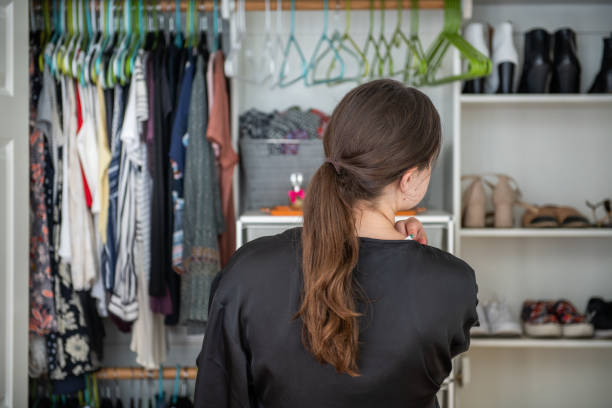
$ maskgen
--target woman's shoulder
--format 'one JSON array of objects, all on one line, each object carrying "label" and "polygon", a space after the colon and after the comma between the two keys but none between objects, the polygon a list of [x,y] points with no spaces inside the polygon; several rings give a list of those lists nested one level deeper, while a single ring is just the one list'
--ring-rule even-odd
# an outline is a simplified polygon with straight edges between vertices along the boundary
[{"label": "woman's shoulder", "polygon": [[241,292],[246,293],[272,279],[278,279],[291,270],[297,265],[299,254],[300,229],[294,228],[276,235],[261,237],[248,242],[237,250],[218,276],[218,292]]}]

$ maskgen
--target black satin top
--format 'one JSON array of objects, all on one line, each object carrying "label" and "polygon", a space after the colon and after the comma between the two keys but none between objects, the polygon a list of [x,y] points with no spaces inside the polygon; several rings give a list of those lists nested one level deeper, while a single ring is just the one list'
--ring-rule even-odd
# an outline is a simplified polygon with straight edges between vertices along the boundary
[{"label": "black satin top", "polygon": [[301,344],[301,320],[294,320],[303,287],[300,264],[300,229],[296,228],[275,236],[260,238],[239,249],[219,276],[217,288],[211,295],[209,321],[201,352],[197,359],[198,371],[195,394],[195,407],[263,407],[267,408],[380,407],[392,408],[433,407],[437,405],[435,396],[451,369],[451,359],[469,348],[469,330],[477,321],[477,287],[473,269],[463,261],[441,250],[417,242],[360,238],[360,252],[355,278],[370,300],[357,306],[363,314],[360,320],[359,378],[339,373],[331,365],[319,363]]}]

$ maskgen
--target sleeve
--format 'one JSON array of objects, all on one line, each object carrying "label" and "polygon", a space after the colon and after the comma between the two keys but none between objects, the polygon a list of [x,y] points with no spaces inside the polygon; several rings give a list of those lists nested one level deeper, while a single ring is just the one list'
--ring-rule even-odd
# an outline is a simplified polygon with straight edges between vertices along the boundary
[{"label": "sleeve", "polygon": [[252,396],[249,368],[249,359],[241,341],[240,330],[240,319],[236,308],[229,305],[224,305],[215,299],[210,310],[209,319],[203,344],[202,349],[197,359],[198,370],[195,389],[194,406],[198,408],[245,408],[253,406],[251,402]]},{"label": "sleeve", "polygon": [[450,347],[451,358],[452,358],[468,350],[470,342],[470,329],[478,323],[478,317],[476,309],[478,302],[477,294],[478,288],[475,277],[475,272],[470,266],[466,264],[466,278],[463,280],[461,301],[459,304],[460,319],[456,321],[452,328],[452,333]]}]

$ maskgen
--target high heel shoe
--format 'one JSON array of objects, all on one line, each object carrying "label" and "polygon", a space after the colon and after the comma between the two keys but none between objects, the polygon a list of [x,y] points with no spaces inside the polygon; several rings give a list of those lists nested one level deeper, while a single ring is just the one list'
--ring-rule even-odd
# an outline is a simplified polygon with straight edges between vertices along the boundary
[{"label": "high heel shoe", "polygon": [[[464,37],[471,45],[485,56],[489,57],[489,51],[485,37],[485,26],[481,23],[475,22],[467,25],[464,31]],[[481,94],[485,93],[485,77],[477,78],[465,81],[462,93],[467,94]]]},{"label": "high heel shoe", "polygon": [[486,195],[484,189],[483,181],[480,176],[472,175],[467,175],[460,178],[463,180],[473,180],[472,182],[464,192],[462,199],[462,226],[468,228],[481,228],[485,227]]},{"label": "high heel shoe", "polygon": [[603,52],[600,70],[597,75],[590,88],[588,93],[612,93],[612,34],[608,37],[603,39]]},{"label": "high heel shoe", "polygon": [[554,35],[554,63],[552,76],[550,86],[550,93],[580,93],[580,80],[581,68],[576,51],[576,34],[571,28],[565,28],[556,31]]},{"label": "high heel shoe", "polygon": [[550,35],[545,29],[533,29],[525,34],[525,39],[523,71],[520,80],[518,93],[546,93],[552,68],[550,56]]},{"label": "high heel shoe", "polygon": [[[498,180],[496,185],[485,179],[486,184],[490,186],[493,190],[492,199],[494,206],[494,228],[510,228],[514,226],[513,213],[513,206],[518,203],[521,193],[515,180],[509,176],[501,174],[495,174]],[[514,183],[514,187],[510,185]]]},{"label": "high heel shoe", "polygon": [[509,94],[514,92],[514,75],[518,62],[518,55],[513,40],[513,30],[511,22],[503,22],[495,27],[493,39],[492,54],[492,59],[493,69],[491,75],[487,77],[485,86],[487,93]]}]

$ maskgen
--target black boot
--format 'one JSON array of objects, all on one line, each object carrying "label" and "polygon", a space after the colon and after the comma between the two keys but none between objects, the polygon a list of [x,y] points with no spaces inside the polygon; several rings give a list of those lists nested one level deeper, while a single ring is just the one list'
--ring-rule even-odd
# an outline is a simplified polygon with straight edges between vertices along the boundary
[{"label": "black boot", "polygon": [[604,38],[603,41],[604,45],[601,68],[588,92],[591,93],[612,93],[612,33],[609,38]]},{"label": "black boot", "polygon": [[564,28],[555,32],[554,37],[554,65],[550,87],[550,93],[580,93],[580,81],[581,67],[576,54],[576,34],[571,28]]},{"label": "black boot", "polygon": [[533,29],[525,34],[525,49],[523,70],[520,81],[518,93],[546,93],[552,67],[550,56],[550,34],[543,29]]}]

